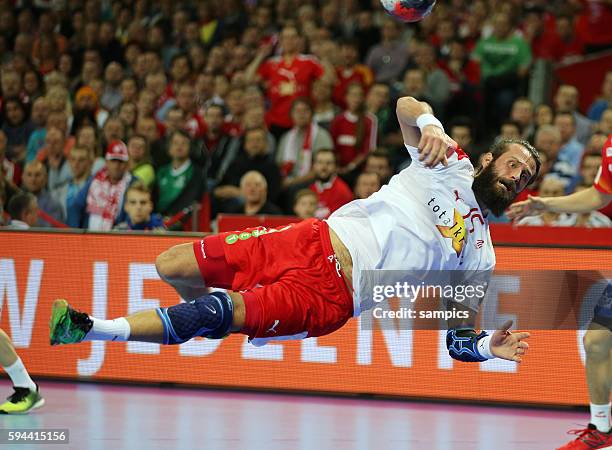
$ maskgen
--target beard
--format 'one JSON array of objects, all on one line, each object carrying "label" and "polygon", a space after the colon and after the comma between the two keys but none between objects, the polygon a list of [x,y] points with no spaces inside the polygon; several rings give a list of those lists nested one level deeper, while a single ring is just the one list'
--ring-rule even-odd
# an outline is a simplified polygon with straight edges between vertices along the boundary
[{"label": "beard", "polygon": [[476,197],[481,202],[497,217],[501,216],[514,200],[518,194],[514,190],[516,184],[512,181],[503,179],[498,176],[493,167],[493,163],[491,163],[476,176],[474,177],[474,181],[472,187]]}]

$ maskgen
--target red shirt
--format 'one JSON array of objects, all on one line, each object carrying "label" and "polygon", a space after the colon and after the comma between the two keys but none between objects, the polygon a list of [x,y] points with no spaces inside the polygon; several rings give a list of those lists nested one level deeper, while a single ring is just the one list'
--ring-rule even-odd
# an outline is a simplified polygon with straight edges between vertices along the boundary
[{"label": "red shirt", "polygon": [[609,25],[612,23],[612,6],[601,0],[581,0],[584,7],[583,12],[578,19],[577,24],[577,32],[586,44],[597,45],[602,45],[612,43],[612,26]]},{"label": "red shirt", "polygon": [[372,83],[374,78],[372,71],[369,67],[358,63],[353,69],[347,69],[343,67],[336,67],[336,73],[337,81],[334,87],[332,98],[333,102],[344,110],[346,107],[345,97],[348,86],[353,83],[359,83],[366,91]]},{"label": "red shirt", "polygon": [[334,176],[329,182],[323,183],[316,181],[309,186],[311,190],[318,194],[319,202],[315,216],[320,219],[324,219],[340,207],[353,200],[353,193],[349,187],[341,178]]},{"label": "red shirt", "polygon": [[338,163],[340,167],[344,167],[355,159],[359,155],[367,153],[376,148],[377,134],[377,125],[376,118],[372,115],[368,113],[363,118],[363,134],[360,145],[357,148],[358,117],[349,112],[345,111],[334,118],[330,125],[330,130],[334,143],[336,153],[338,157]]},{"label": "red shirt", "polygon": [[266,96],[270,101],[270,107],[265,116],[267,126],[274,125],[289,128],[293,125],[290,116],[291,106],[294,100],[300,97],[310,97],[312,82],[324,75],[324,69],[315,57],[306,55],[298,55],[288,62],[282,57],[271,57],[258,68],[258,74],[266,83]]}]

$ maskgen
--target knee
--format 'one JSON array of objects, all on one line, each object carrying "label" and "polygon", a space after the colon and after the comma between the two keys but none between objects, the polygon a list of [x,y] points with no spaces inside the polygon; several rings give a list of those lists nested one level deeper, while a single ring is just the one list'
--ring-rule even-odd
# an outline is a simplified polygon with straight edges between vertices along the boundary
[{"label": "knee", "polygon": [[608,330],[588,330],[585,334],[583,341],[585,351],[588,357],[595,358],[608,358],[611,346],[612,336]]},{"label": "knee", "polygon": [[179,246],[174,246],[158,255],[156,259],[156,269],[161,279],[169,283],[176,282],[185,276],[181,267],[181,255],[182,251]]}]

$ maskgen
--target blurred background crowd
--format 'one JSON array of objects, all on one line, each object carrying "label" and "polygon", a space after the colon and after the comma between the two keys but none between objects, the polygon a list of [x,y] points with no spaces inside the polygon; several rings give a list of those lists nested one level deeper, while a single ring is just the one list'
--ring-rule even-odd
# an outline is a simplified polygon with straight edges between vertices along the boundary
[{"label": "blurred background crowd", "polygon": [[[568,83],[543,83],[539,69],[604,54],[612,45],[612,0],[440,0],[430,17],[415,25],[405,25],[387,17],[377,0],[129,0],[0,0],[0,224],[14,228],[67,226],[92,230],[192,230],[195,215],[208,224],[220,213],[312,216],[323,218],[353,198],[367,198],[410,162],[395,115],[396,98],[408,95],[429,102],[449,134],[475,160],[491,143],[500,138],[529,139],[545,160],[541,175],[524,194],[561,195],[591,186],[601,163],[601,147],[612,130],[612,66],[602,66],[600,93],[587,108],[580,108],[580,89]],[[524,220],[530,225],[610,226],[611,208],[582,216],[549,213]]]}]

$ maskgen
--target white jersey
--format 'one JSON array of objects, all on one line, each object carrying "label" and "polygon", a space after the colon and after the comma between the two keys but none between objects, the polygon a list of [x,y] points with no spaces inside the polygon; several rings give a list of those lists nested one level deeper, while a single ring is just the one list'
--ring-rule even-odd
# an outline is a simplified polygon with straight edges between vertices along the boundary
[{"label": "white jersey", "polygon": [[418,159],[418,149],[405,145],[413,160],[410,166],[391,178],[388,184],[366,199],[352,201],[334,212],[326,221],[348,249],[353,261],[354,316],[372,306],[365,292],[361,293],[362,287],[361,272],[365,270],[395,270],[428,271],[447,270],[486,271],[494,269],[495,257],[487,220],[477,202],[472,189],[474,168],[463,151],[458,150],[449,158],[447,167],[440,164],[433,168],[427,168]]}]

